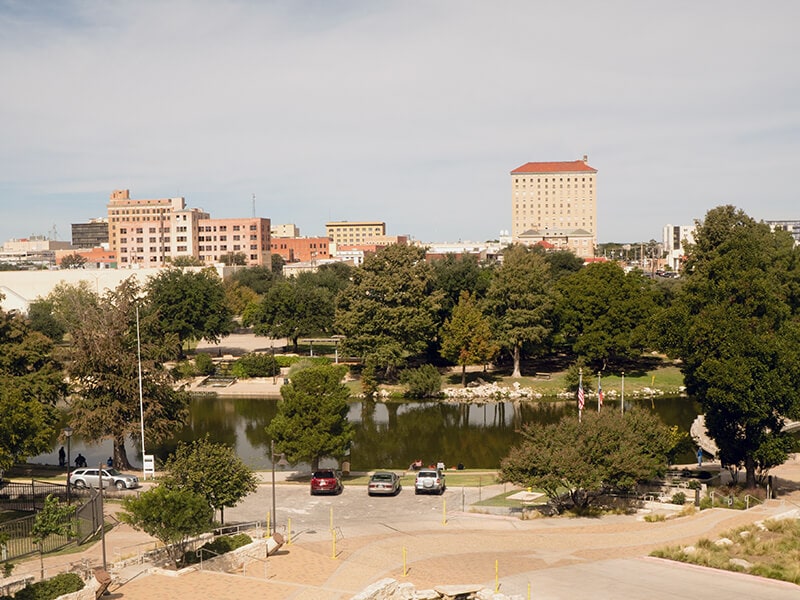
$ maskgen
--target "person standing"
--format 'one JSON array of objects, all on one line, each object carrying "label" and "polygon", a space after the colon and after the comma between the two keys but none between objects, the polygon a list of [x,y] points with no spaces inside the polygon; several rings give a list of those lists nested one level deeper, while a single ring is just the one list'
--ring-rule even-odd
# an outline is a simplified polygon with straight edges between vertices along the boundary
[{"label": "person standing", "polygon": [[699,447],[697,453],[698,466],[701,467],[702,465],[703,455],[703,451],[701,447]]},{"label": "person standing", "polygon": [[59,466],[63,468],[66,464],[66,458],[65,451],[63,446],[61,446],[58,452]]}]

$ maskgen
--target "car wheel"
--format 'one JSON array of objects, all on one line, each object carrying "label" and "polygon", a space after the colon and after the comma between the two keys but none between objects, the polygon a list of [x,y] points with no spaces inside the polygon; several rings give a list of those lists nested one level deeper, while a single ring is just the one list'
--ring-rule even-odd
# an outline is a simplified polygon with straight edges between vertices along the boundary
[{"label": "car wheel", "polygon": [[122,481],[118,481],[115,483],[115,487],[120,491],[126,489],[126,486],[124,482]]},{"label": "car wheel", "polygon": [[85,481],[80,479],[74,481],[74,485],[77,489],[78,488],[82,489],[86,487]]}]

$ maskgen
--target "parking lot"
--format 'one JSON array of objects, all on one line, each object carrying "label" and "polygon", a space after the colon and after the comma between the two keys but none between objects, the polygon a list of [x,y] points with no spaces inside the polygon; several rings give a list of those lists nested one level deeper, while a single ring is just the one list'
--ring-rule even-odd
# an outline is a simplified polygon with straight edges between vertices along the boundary
[{"label": "parking lot", "polygon": [[[405,484],[400,493],[394,496],[368,496],[366,485],[346,485],[340,495],[310,495],[308,483],[278,483],[275,487],[275,497],[278,531],[285,532],[290,518],[293,537],[300,536],[307,539],[330,538],[331,514],[334,528],[338,529],[340,535],[362,535],[406,528],[412,530],[424,527],[426,523],[439,524],[448,517],[469,509],[470,504],[503,491],[503,485],[460,488],[448,487],[443,495],[415,494],[413,485]],[[272,487],[270,483],[264,483],[237,506],[225,511],[225,522],[265,520],[272,509]]]}]

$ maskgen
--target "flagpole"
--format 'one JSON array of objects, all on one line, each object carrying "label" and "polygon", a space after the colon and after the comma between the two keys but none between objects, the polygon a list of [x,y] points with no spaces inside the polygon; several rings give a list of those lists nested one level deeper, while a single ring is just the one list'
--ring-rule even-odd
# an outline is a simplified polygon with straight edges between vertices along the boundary
[{"label": "flagpole", "polygon": [[581,423],[582,418],[582,413],[584,402],[584,394],[582,386],[582,368],[579,368],[579,378],[578,399],[579,419],[579,423]]},{"label": "flagpole", "polygon": [[621,380],[621,414],[624,415],[624,380],[625,382],[624,375],[624,371],[622,371]]},{"label": "flagpole", "polygon": [[597,405],[598,413],[600,413],[600,411],[602,403],[602,398],[601,377],[601,373],[602,372],[598,371],[598,380]]}]

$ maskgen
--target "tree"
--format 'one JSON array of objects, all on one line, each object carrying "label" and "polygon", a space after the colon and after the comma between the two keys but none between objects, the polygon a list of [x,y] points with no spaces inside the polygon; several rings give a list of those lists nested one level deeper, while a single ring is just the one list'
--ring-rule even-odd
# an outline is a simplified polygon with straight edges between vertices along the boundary
[{"label": "tree", "polygon": [[83,267],[87,261],[85,257],[76,252],[65,256],[61,260],[60,265],[62,269],[79,269]]},{"label": "tree", "polygon": [[233,325],[231,312],[226,301],[225,291],[215,269],[207,268],[198,272],[186,271],[176,268],[168,268],[149,280],[146,289],[150,305],[156,312],[161,328],[164,332],[177,334],[177,356],[183,358],[184,342],[203,339],[216,343],[231,332]]},{"label": "tree", "polygon": [[391,377],[408,357],[423,353],[435,339],[438,327],[437,315],[440,305],[442,294],[434,289],[430,266],[425,261],[425,249],[397,244],[380,249],[375,255],[366,256],[363,266],[353,271],[353,284],[339,294],[336,312],[336,328],[346,336],[342,344],[344,353],[373,360],[374,364],[383,368],[387,377]]},{"label": "tree", "polygon": [[543,346],[551,331],[551,323],[553,303],[549,289],[550,275],[549,267],[541,254],[529,251],[523,246],[516,245],[508,248],[503,252],[503,265],[496,271],[486,297],[486,309],[493,323],[495,337],[503,347],[511,351],[513,358],[513,370],[512,377],[521,377],[520,358],[523,345],[528,344]]},{"label": "tree", "polygon": [[187,488],[173,488],[159,485],[135,497],[127,498],[123,501],[123,507],[126,512],[120,513],[120,519],[134,528],[150,535],[163,543],[168,554],[176,566],[184,554],[187,543],[191,538],[211,530],[213,526],[213,517],[214,511],[204,496]]},{"label": "tree", "polygon": [[30,303],[28,311],[28,317],[31,329],[38,331],[45,335],[56,343],[61,342],[66,331],[64,325],[53,315],[53,305],[52,301],[45,299],[38,299]]},{"label": "tree", "polygon": [[281,255],[273,253],[271,256],[271,271],[276,275],[281,275],[284,266],[286,262]]},{"label": "tree", "polygon": [[174,267],[203,267],[204,265],[203,261],[196,257],[190,256],[178,256],[171,260],[171,265]]},{"label": "tree", "polygon": [[627,273],[615,262],[590,264],[579,271],[562,277],[556,285],[557,296],[556,307],[556,328],[562,341],[568,345],[575,354],[585,357],[602,371],[609,361],[616,361],[639,356],[647,345],[650,320],[656,310],[656,295],[648,279],[644,278],[639,270]]},{"label": "tree", "polygon": [[792,442],[782,430],[786,418],[800,418],[800,252],[787,232],[772,232],[767,224],[758,223],[733,206],[722,206],[711,210],[696,230],[694,246],[690,249],[682,285],[670,307],[661,314],[657,321],[662,347],[672,356],[680,358],[688,393],[697,398],[705,413],[706,427],[719,448],[721,462],[732,467],[745,466],[747,487],[755,487],[758,475],[765,475],[769,468],[785,461]]},{"label": "tree", "polygon": [[623,416],[609,411],[598,413],[586,411],[581,422],[573,416],[563,418],[557,423],[545,425],[524,425],[522,430],[523,442],[512,449],[501,462],[501,480],[521,485],[541,488],[559,511],[572,506],[580,510],[587,508],[608,492],[633,490],[638,482],[662,474],[668,464],[667,457],[675,440],[670,431],[655,415],[635,408]]},{"label": "tree", "polygon": [[[280,274],[275,274],[269,267],[249,267],[242,269],[237,269],[235,273],[229,279],[249,288],[258,294],[264,294],[275,281],[281,279]],[[278,256],[280,259],[279,255],[273,254],[272,257]]]},{"label": "tree", "polygon": [[67,395],[61,366],[52,356],[53,342],[40,332],[32,330],[26,320],[19,313],[0,311],[0,471],[7,469],[15,462],[48,450],[51,446],[51,437],[58,419],[55,405]]},{"label": "tree", "polygon": [[207,433],[206,437],[196,440],[190,444],[180,443],[174,453],[169,457],[164,466],[167,473],[162,479],[162,484],[169,488],[187,488],[204,497],[212,508],[220,511],[220,522],[224,524],[224,507],[234,507],[244,497],[257,489],[257,479],[254,472],[243,462],[228,445],[211,442]]},{"label": "tree", "polygon": [[64,536],[68,538],[75,536],[75,529],[74,525],[75,511],[74,507],[60,504],[59,499],[51,494],[46,498],[42,509],[36,514],[31,531],[31,539],[38,549],[40,558],[40,579],[44,580],[44,565],[43,561],[44,551],[44,543],[49,536],[54,535]]},{"label": "tree", "polygon": [[[73,428],[88,441],[95,442],[111,438],[114,446],[114,465],[121,469],[130,468],[125,443],[129,435],[137,438],[140,431],[139,363],[135,304],[139,295],[139,289],[132,277],[99,299],[82,307],[70,331],[73,342],[70,348],[71,360],[68,366],[68,373],[74,388],[70,418]],[[163,362],[175,345],[176,336],[161,332],[152,312],[144,306],[140,316],[142,387],[142,403],[147,440],[152,444],[164,440],[181,428],[187,415],[188,394],[174,389],[171,378]]]},{"label": "tree", "polygon": [[266,292],[260,306],[254,310],[248,310],[242,322],[246,325],[252,325],[257,336],[286,337],[292,340],[296,350],[299,337],[311,335],[329,335],[332,331],[334,316],[334,297],[329,289],[316,285],[312,278],[293,278],[278,282]]},{"label": "tree", "polygon": [[583,268],[583,259],[572,252],[567,250],[558,250],[560,251],[549,252],[545,253],[545,261],[548,263],[553,281],[558,281],[561,277],[578,272]]},{"label": "tree", "polygon": [[462,367],[462,386],[466,386],[466,366],[472,364],[485,364],[491,361],[498,351],[497,345],[493,341],[489,322],[474,302],[468,291],[463,291],[452,313],[452,318],[447,320],[441,330],[442,345],[441,353],[444,358]]},{"label": "tree", "polygon": [[285,453],[290,463],[309,461],[315,471],[318,467],[322,456],[331,456],[338,459],[344,456],[354,435],[352,424],[347,420],[349,391],[341,381],[347,368],[341,365],[311,366],[295,373],[288,384],[281,387],[282,402],[278,405],[278,412],[267,428],[267,432],[275,441],[276,446]]},{"label": "tree", "polygon": [[450,317],[454,307],[459,301],[462,292],[467,291],[476,302],[484,297],[491,281],[493,271],[491,267],[481,265],[477,256],[468,254],[458,256],[449,254],[431,263],[433,277],[435,287],[443,292],[442,305],[442,321]]}]

